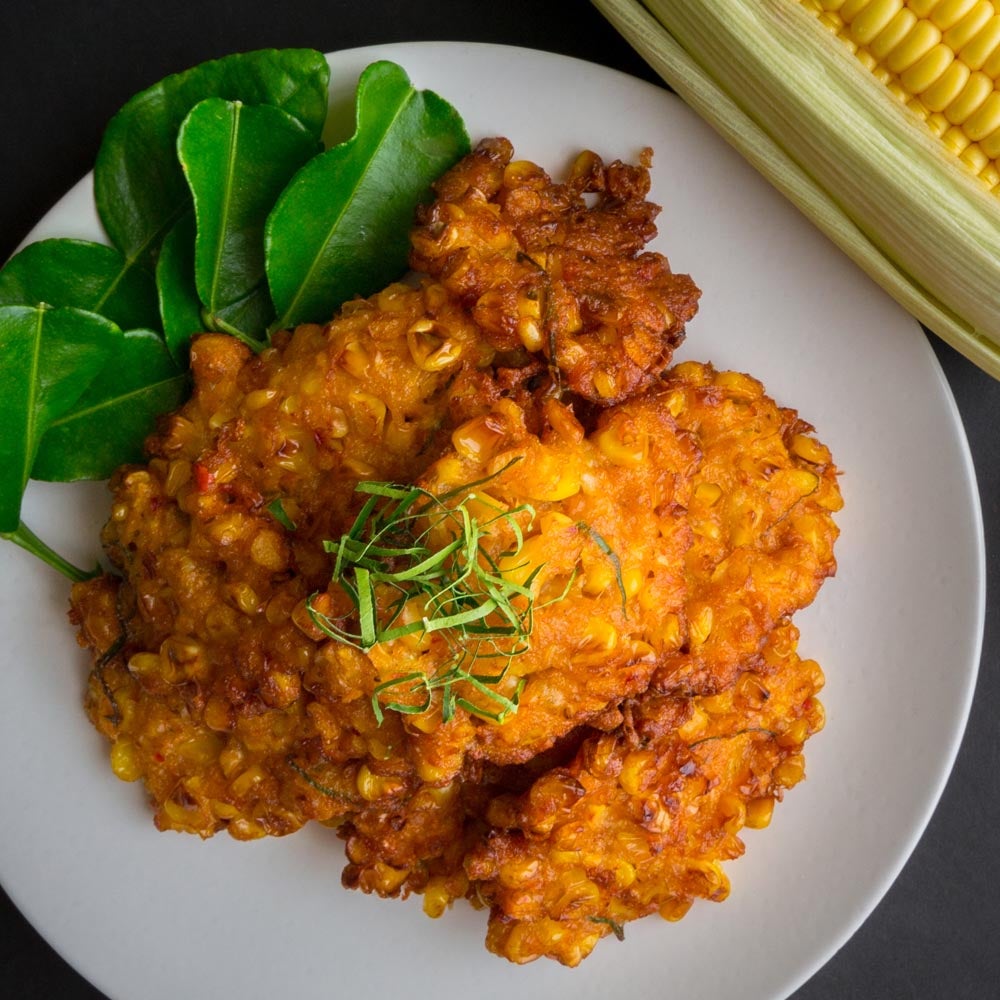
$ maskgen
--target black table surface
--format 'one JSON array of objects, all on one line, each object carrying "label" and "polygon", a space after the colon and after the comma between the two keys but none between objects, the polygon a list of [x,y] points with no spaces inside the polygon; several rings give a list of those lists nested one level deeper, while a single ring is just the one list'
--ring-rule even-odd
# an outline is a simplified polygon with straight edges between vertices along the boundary
[{"label": "black table surface", "polygon": [[[488,5],[462,0],[439,2],[388,0],[255,0],[172,0],[62,0],[4,0],[0,7],[0,87],[4,140],[0,166],[0,261],[9,255],[43,213],[91,167],[105,122],[130,95],[168,74],[229,52],[263,47],[306,46],[326,51],[396,41],[449,40],[496,42],[559,52],[607,65],[657,83],[658,79],[585,0],[505,0]],[[954,771],[930,825],[896,883],[849,943],[793,997],[797,1000],[850,1000],[854,998],[986,998],[1000,996],[1000,736],[996,720],[1000,687],[1000,385],[932,337],[962,415],[974,458],[984,510],[988,569],[988,608],[983,659],[969,725]],[[4,896],[0,900],[0,995],[28,1000],[98,1000],[102,996],[57,956]],[[668,969],[662,995],[670,997]],[[198,999],[196,982],[187,995]]]}]

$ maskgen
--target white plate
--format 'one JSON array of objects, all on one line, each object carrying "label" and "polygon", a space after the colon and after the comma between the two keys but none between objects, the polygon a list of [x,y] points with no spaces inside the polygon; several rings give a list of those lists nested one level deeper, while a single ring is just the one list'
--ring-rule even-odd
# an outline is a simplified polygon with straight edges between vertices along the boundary
[{"label": "white plate", "polygon": [[[844,471],[839,574],[799,618],[802,651],[825,667],[828,728],[807,745],[809,779],[789,794],[766,832],[747,831],[747,855],[728,866],[733,894],[722,906],[699,902],[679,925],[651,918],[629,925],[625,944],[606,939],[578,971],[543,961],[518,969],[484,952],[485,917],[461,903],[436,923],[422,916],[419,900],[383,901],[340,889],[342,849],[334,833],[315,826],[287,839],[240,844],[222,835],[209,842],[155,831],[140,788],[118,782],[107,768],[107,749],[79,707],[88,665],[64,619],[68,596],[62,578],[10,545],[0,546],[0,626],[3,634],[5,723],[0,728],[0,880],[31,921],[74,966],[115,1000],[173,1000],[178,996],[238,996],[245,1000],[346,995],[362,1000],[404,991],[413,998],[503,997],[656,998],[781,997],[795,989],[846,941],[893,881],[931,814],[961,739],[978,663],[984,611],[982,526],[970,457],[951,394],[920,328],[761,180],[678,100],[657,88],[610,70],[555,55],[478,44],[430,43],[354,50],[332,56],[334,100],[348,107],[360,69],[378,57],[405,65],[417,85],[436,89],[461,109],[473,137],[504,134],[522,155],[558,171],[581,146],[628,159],[648,144],[656,150],[652,197],[664,206],[657,247],[704,289],[702,307],[678,356],[749,371],[817,426]],[[25,519],[59,550],[83,565],[94,559],[108,498],[100,486],[30,487]],[[74,188],[32,235],[99,236],[88,180]]]}]

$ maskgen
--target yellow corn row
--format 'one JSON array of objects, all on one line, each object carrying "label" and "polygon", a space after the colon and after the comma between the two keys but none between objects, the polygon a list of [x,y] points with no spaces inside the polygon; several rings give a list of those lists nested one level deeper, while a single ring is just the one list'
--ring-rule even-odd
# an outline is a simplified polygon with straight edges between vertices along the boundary
[{"label": "yellow corn row", "polygon": [[1000,93],[996,81],[1000,73],[1000,15],[991,0],[800,0],[828,29],[835,33],[889,91],[927,124],[928,128],[991,190],[1000,195]]}]

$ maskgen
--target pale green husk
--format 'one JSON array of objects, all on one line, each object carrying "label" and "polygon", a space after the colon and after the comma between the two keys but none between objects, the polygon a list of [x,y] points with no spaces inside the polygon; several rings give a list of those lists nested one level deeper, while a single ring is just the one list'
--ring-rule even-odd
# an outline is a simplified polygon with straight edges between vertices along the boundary
[{"label": "pale green husk", "polygon": [[942,144],[832,37],[797,0],[594,0],[595,5],[663,78],[745,158],[911,314],[992,376],[1000,379],[1000,204]]}]

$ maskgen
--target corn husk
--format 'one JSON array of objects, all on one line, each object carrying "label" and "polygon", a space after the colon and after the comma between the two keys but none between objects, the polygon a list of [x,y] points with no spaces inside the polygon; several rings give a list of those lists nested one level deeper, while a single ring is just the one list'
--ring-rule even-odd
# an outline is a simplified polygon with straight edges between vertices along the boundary
[{"label": "corn husk", "polygon": [[919,321],[994,377],[1000,378],[1000,202],[920,121],[888,92],[797,0],[607,0],[593,0],[598,8],[674,90],[852,259]]}]

